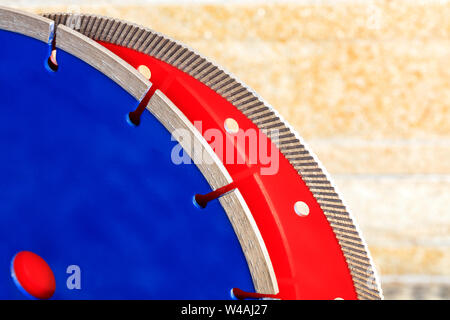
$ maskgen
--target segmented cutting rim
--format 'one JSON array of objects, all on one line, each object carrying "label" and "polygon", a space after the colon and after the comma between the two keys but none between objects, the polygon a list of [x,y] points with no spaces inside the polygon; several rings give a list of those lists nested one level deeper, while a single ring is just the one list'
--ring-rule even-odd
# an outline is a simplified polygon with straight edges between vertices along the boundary
[{"label": "segmented cutting rim", "polygon": [[[271,139],[294,168],[313,194],[326,217],[340,245],[349,268],[356,291],[359,299],[382,299],[382,294],[380,284],[370,255],[367,246],[362,238],[353,218],[340,198],[328,174],[317,158],[309,149],[298,134],[273,108],[251,89],[230,73],[217,66],[204,57],[185,45],[162,34],[136,24],[117,19],[97,15],[81,14],[53,13],[43,15],[53,20],[58,24],[69,26],[84,35],[97,41],[102,41],[118,45],[138,51],[156,58],[183,71],[206,85],[228,101],[240,111]],[[276,130],[280,133],[277,139],[272,139],[270,130]]]}]

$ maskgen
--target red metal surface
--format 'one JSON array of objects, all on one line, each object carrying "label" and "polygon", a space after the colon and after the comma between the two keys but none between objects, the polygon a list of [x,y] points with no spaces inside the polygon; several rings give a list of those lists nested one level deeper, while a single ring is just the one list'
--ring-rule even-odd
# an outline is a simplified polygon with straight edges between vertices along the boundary
[{"label": "red metal surface", "polygon": [[[224,161],[225,166],[242,194],[255,220],[267,247],[274,269],[280,291],[277,296],[282,299],[334,299],[338,297],[345,299],[356,299],[356,294],[348,267],[337,240],[324,214],[312,194],[287,159],[279,151],[279,172],[274,175],[262,175],[260,169],[265,166],[260,159],[254,164],[249,164],[248,150],[242,150],[234,143],[235,154],[243,155],[247,159],[243,165]],[[198,80],[164,62],[133,50],[116,45],[100,42],[104,46],[122,58],[136,68],[143,64],[150,68],[153,87],[162,91],[185,115],[192,122],[201,121],[201,132],[212,128],[220,130],[227,139],[233,139],[233,135],[226,132],[223,125],[227,118],[234,118],[245,132],[249,129],[258,130],[258,128],[230,103]],[[299,217],[294,210],[294,205],[298,200],[308,204],[311,213],[305,217]],[[265,135],[259,138],[264,139],[271,143]],[[204,189],[197,192],[202,194]]]}]

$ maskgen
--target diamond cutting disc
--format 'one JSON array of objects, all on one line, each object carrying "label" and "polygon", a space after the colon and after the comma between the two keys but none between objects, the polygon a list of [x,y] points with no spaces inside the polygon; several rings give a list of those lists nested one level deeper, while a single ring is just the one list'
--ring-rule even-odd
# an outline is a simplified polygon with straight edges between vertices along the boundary
[{"label": "diamond cutting disc", "polygon": [[[217,202],[208,205],[208,214],[193,205],[192,198],[196,192],[208,193],[212,189],[196,166],[177,166],[171,161],[170,152],[176,144],[164,126],[149,112],[142,116],[142,126],[136,128],[127,123],[127,114],[135,108],[151,84],[138,72],[99,45],[79,34],[61,27],[58,31],[57,56],[59,67],[56,73],[44,67],[50,47],[48,43],[10,31],[0,31],[1,42],[8,43],[0,52],[2,103],[2,114],[0,128],[1,163],[0,168],[0,249],[0,264],[5,267],[0,275],[0,298],[22,298],[22,292],[16,288],[16,284],[35,297],[42,296],[27,288],[43,287],[36,276],[24,281],[26,275],[36,270],[28,261],[19,268],[15,262],[11,270],[18,280],[14,282],[7,270],[17,252],[29,251],[42,257],[52,270],[56,281],[55,299],[227,299],[232,286],[242,286],[250,292],[254,289],[247,264],[236,236],[221,205]],[[33,17],[30,29],[39,22],[49,37],[52,24],[46,19]],[[11,11],[10,21],[18,21],[21,15]],[[113,78],[106,76],[110,71],[114,70]],[[27,286],[33,279],[39,283]]]},{"label": "diamond cutting disc", "polygon": [[[2,119],[0,138],[3,154],[0,169],[2,194],[0,222],[4,263],[9,263],[17,252],[28,250],[41,256],[52,269],[56,279],[55,299],[92,298],[209,299],[230,297],[241,298],[316,299],[380,299],[381,292],[368,251],[352,218],[338,196],[325,171],[294,130],[262,99],[234,77],[184,45],[146,28],[110,18],[88,15],[50,14],[43,18],[3,8],[0,13],[0,38],[9,44],[1,51]],[[0,296],[6,298],[21,295],[8,275],[0,275]],[[43,67],[52,52],[56,52],[58,71]],[[80,271],[76,280],[70,270]]]}]

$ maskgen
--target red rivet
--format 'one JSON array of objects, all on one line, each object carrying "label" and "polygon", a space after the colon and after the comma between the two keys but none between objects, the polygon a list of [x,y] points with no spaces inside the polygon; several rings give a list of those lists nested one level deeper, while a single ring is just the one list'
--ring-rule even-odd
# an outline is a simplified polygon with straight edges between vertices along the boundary
[{"label": "red rivet", "polygon": [[56,284],[54,275],[50,267],[45,260],[36,254],[29,251],[21,251],[14,256],[12,263],[12,275],[18,287],[33,297],[39,299],[48,299],[52,297],[56,288]]}]

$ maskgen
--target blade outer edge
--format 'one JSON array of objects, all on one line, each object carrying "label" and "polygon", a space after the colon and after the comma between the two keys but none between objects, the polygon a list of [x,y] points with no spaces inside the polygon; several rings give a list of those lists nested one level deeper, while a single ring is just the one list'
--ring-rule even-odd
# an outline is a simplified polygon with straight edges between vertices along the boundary
[{"label": "blade outer edge", "polygon": [[0,29],[9,31],[25,35],[47,43],[49,43],[53,40],[54,21],[50,19],[37,15],[31,14],[11,8],[0,6]]}]

